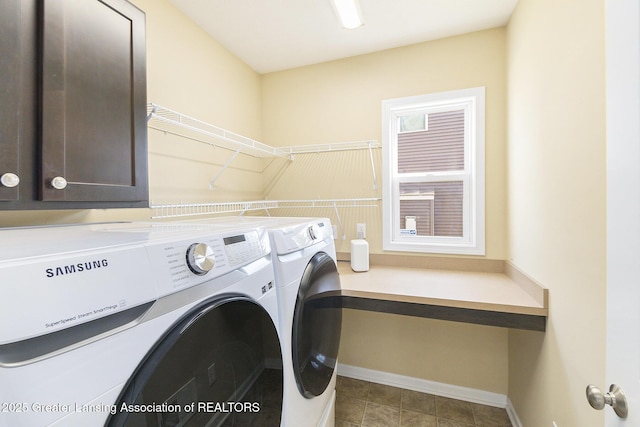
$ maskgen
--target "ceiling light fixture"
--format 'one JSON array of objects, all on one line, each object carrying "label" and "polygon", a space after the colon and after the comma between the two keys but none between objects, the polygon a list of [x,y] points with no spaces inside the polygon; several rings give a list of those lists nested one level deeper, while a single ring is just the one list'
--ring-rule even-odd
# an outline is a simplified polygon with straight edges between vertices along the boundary
[{"label": "ceiling light fixture", "polygon": [[364,25],[360,14],[360,10],[358,0],[331,0],[334,9],[344,28],[349,29],[354,29]]}]

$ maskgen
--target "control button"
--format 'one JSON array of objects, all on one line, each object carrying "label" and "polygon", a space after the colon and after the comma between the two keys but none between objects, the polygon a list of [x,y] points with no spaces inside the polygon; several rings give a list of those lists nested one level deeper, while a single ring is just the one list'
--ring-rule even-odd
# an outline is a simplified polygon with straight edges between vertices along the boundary
[{"label": "control button", "polygon": [[197,275],[204,275],[210,271],[215,265],[215,257],[212,248],[208,245],[204,243],[195,243],[190,245],[187,251],[186,256],[187,265],[192,272]]}]

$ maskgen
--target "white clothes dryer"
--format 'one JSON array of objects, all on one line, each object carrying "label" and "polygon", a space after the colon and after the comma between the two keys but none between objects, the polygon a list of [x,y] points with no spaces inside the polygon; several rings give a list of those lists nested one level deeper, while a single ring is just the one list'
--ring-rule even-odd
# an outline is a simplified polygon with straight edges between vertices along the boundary
[{"label": "white clothes dryer", "polygon": [[[288,426],[333,426],[335,422],[335,391],[337,360],[341,333],[342,313],[340,302],[340,282],[337,269],[335,248],[331,223],[327,218],[304,219],[298,218],[284,218],[269,226],[278,294],[281,330],[283,338],[283,355],[285,378],[285,398],[283,411],[284,423]],[[292,371],[295,381],[290,381],[286,375]],[[294,385],[299,393],[292,392]]]},{"label": "white clothes dryer", "polygon": [[284,371],[283,425],[287,427],[329,427],[335,424],[335,389],[337,360],[341,333],[342,313],[340,301],[340,282],[337,269],[335,247],[331,222],[325,218],[249,217],[228,217],[190,221],[186,223],[196,223],[248,225],[265,227],[269,230],[275,274],[280,316],[280,331],[282,339]]},{"label": "white clothes dryer", "polygon": [[7,229],[0,230],[0,427],[77,426],[281,426],[283,377],[277,302],[267,231],[254,227],[235,228],[192,225],[113,223],[105,224]]}]

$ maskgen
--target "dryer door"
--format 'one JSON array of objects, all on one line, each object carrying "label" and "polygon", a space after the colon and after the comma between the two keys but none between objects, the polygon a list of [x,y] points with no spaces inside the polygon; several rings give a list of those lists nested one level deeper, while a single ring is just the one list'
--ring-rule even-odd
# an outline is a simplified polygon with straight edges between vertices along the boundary
[{"label": "dryer door", "polygon": [[149,427],[180,426],[243,426],[247,425],[280,426],[282,407],[282,363],[279,339],[272,319],[261,306],[243,296],[230,296],[207,301],[182,317],[155,346],[141,363],[123,391],[116,405],[117,411],[107,422],[107,426]]},{"label": "dryer door", "polygon": [[309,262],[303,274],[299,289],[294,312],[292,338],[292,352],[294,373],[299,390],[305,397],[310,398],[321,395],[326,389],[334,373],[336,366],[341,332],[342,314],[340,303],[340,283],[336,265],[333,259],[327,254],[319,251]]}]

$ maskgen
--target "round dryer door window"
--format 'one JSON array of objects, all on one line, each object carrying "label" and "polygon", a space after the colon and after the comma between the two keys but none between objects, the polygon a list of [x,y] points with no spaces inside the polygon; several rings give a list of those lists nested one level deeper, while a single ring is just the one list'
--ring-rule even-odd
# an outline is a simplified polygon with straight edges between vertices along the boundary
[{"label": "round dryer door window", "polygon": [[336,366],[340,339],[342,319],[342,311],[340,301],[340,283],[336,265],[333,259],[327,254],[319,251],[309,262],[302,276],[294,312],[292,338],[292,352],[294,372],[299,390],[305,397],[310,398],[321,395],[326,389],[332,378]]},{"label": "round dryer door window", "polygon": [[206,302],[185,315],[158,343],[142,362],[126,386],[116,406],[118,410],[107,422],[107,427],[226,426],[238,426],[255,425],[279,427],[281,422],[282,400],[282,378],[280,345],[275,326],[267,312],[258,304],[241,296],[231,296]]}]

